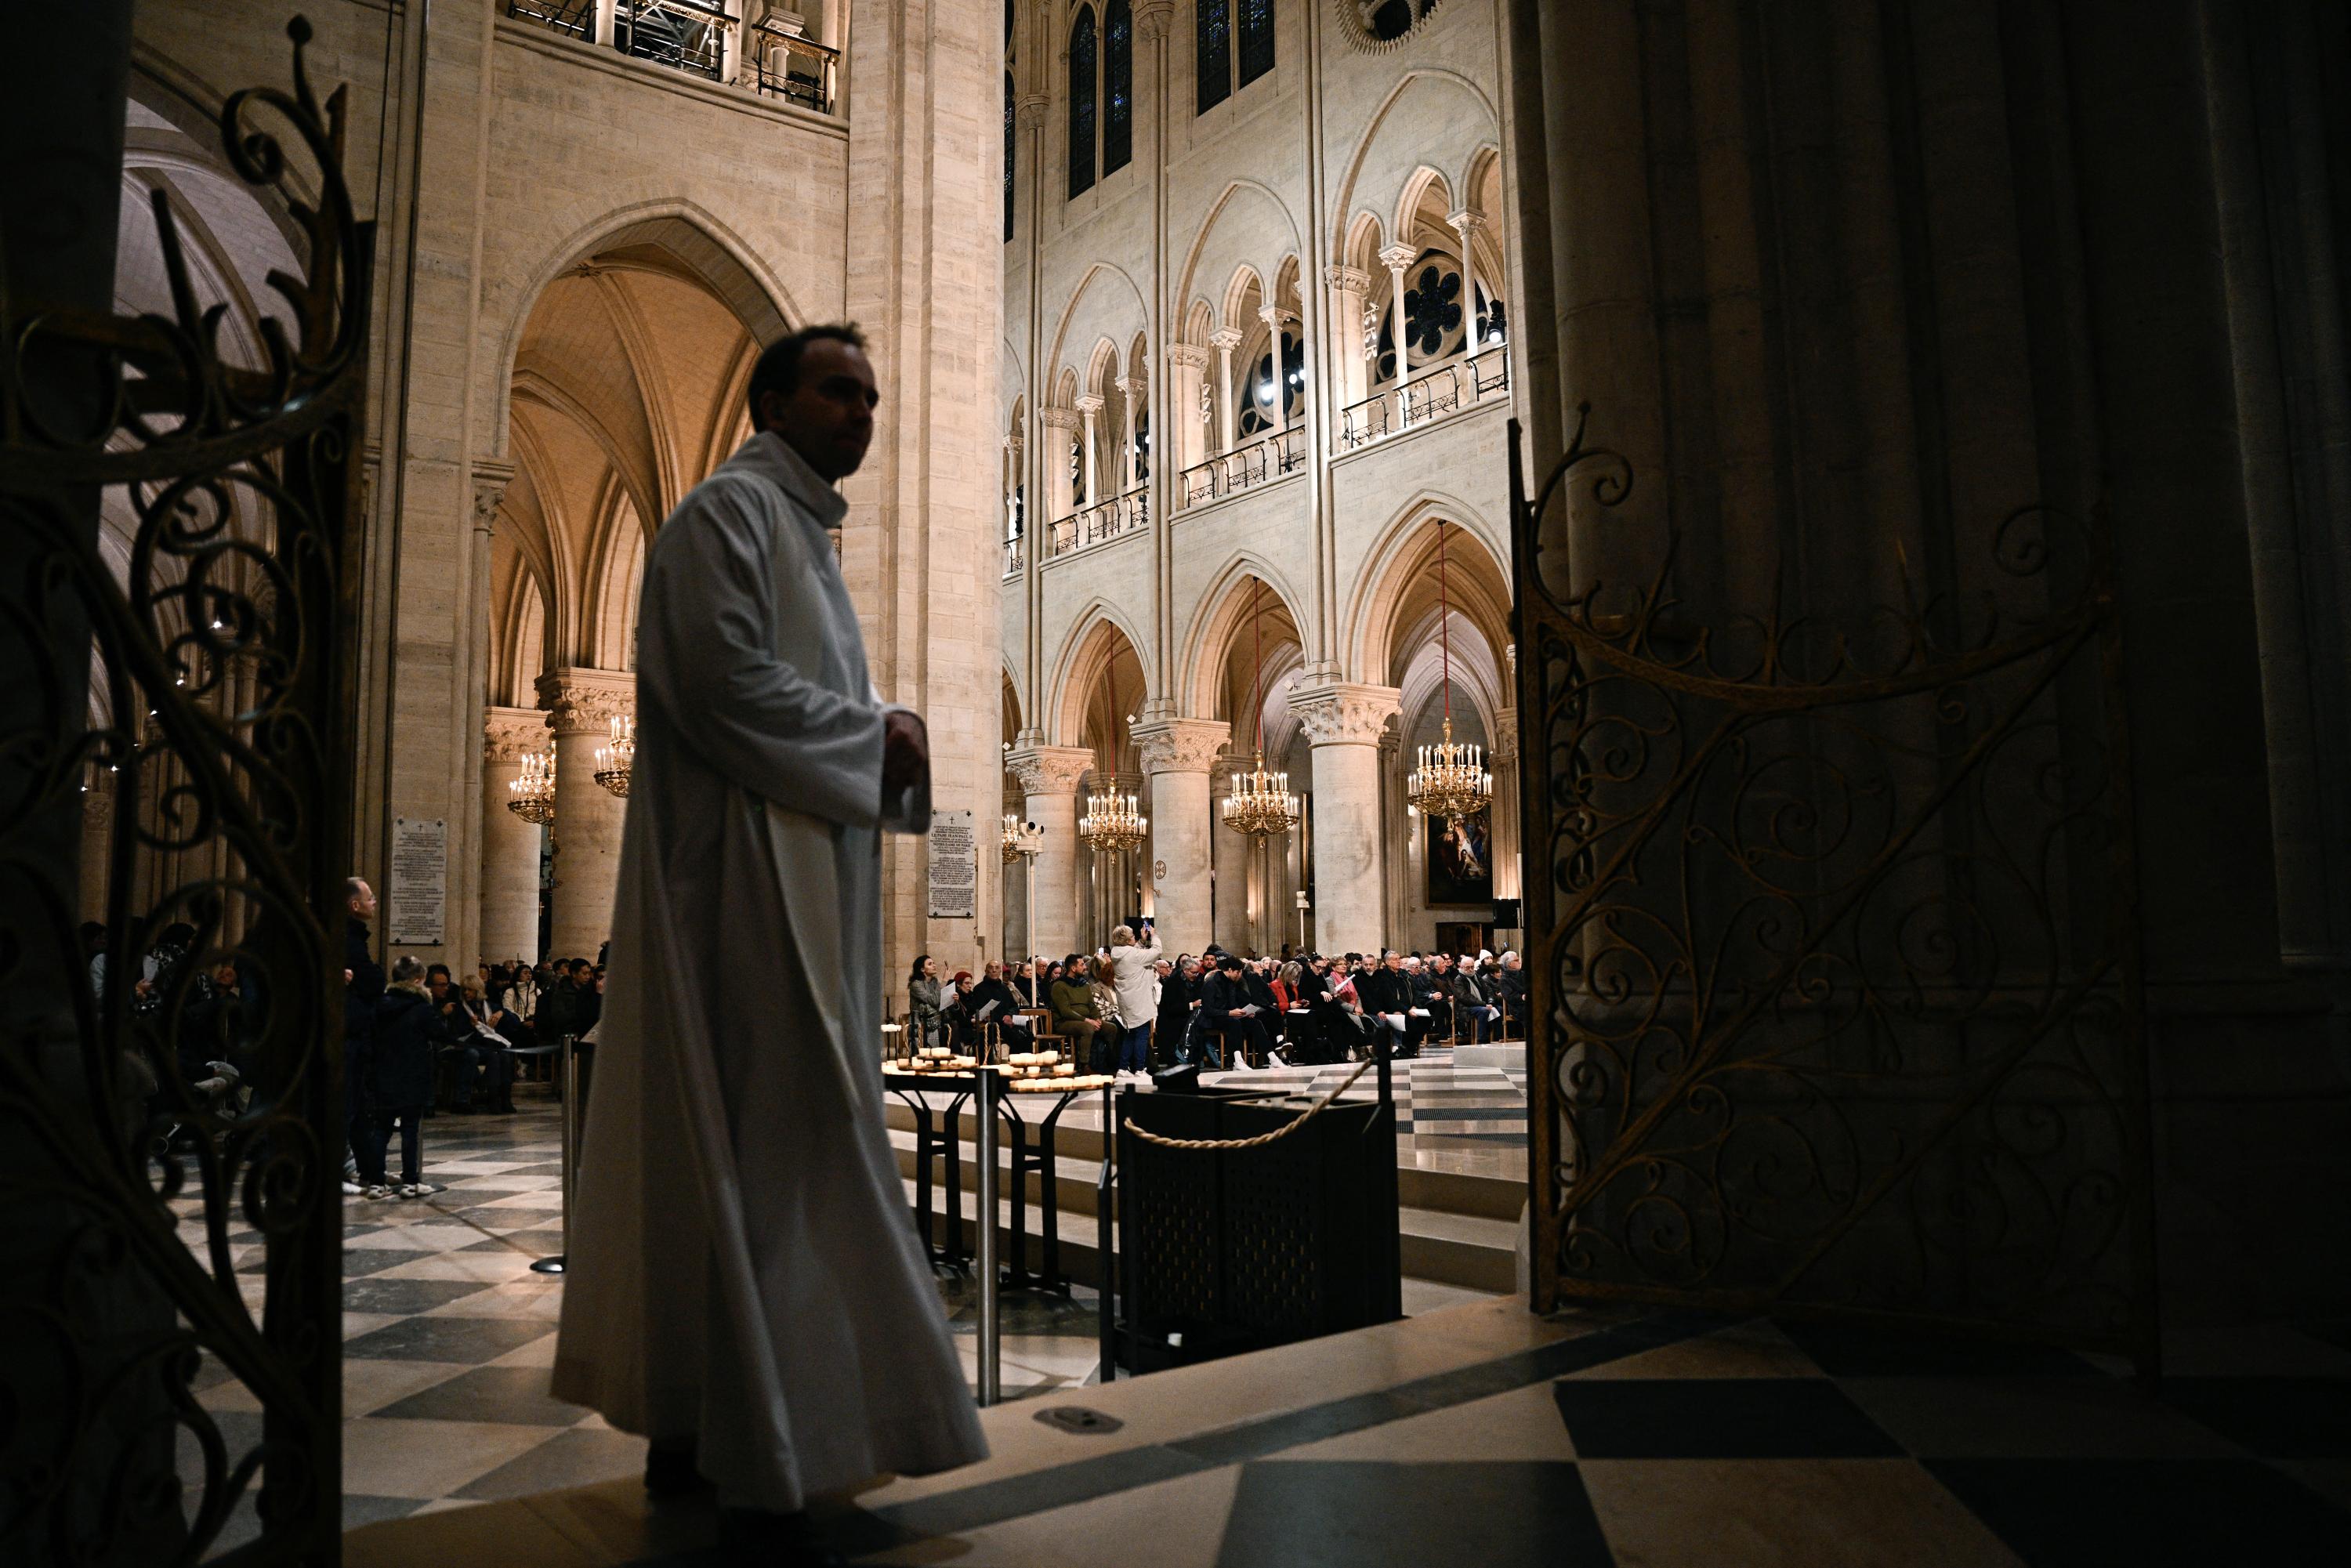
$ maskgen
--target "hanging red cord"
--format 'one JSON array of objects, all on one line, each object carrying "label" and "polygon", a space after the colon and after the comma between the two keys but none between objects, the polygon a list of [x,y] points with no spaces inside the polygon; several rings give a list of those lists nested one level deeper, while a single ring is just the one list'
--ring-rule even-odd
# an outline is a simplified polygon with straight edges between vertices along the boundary
[{"label": "hanging red cord", "polygon": [[1262,766],[1262,633],[1258,595],[1259,582],[1253,576],[1251,581],[1251,608],[1253,630],[1255,673],[1253,680],[1253,750],[1259,758],[1259,767]]},{"label": "hanging red cord", "polygon": [[1447,597],[1446,573],[1446,522],[1440,518],[1439,535],[1440,638],[1444,702],[1444,719],[1449,732],[1450,701],[1449,642],[1449,602]]}]

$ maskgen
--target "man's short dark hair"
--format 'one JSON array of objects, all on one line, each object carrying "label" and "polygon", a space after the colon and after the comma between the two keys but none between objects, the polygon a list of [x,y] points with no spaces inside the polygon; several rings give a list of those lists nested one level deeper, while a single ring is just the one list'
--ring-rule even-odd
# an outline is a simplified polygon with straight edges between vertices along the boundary
[{"label": "man's short dark hair", "polygon": [[759,426],[761,400],[771,391],[789,400],[798,390],[799,364],[808,345],[820,340],[838,341],[864,351],[868,344],[854,322],[812,324],[798,329],[766,346],[756,361],[747,395],[749,414],[754,429]]},{"label": "man's short dark hair", "polygon": [[1217,961],[1219,969],[1225,971],[1237,971],[1242,969],[1244,966],[1240,958],[1229,953],[1224,953]]}]

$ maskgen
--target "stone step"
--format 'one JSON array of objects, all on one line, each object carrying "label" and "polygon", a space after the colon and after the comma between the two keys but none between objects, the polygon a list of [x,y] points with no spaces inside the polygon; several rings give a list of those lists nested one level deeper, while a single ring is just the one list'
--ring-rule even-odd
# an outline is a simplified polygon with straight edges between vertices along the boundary
[{"label": "stone step", "polygon": [[[1509,1217],[1402,1203],[1399,1209],[1400,1272],[1408,1280],[1490,1293],[1508,1293],[1516,1288],[1519,1212]],[[1053,1186],[1062,1268],[1078,1283],[1099,1286],[1096,1184],[1100,1163],[1058,1153]],[[1041,1265],[1041,1177],[1033,1172],[1025,1183],[1030,1267]],[[914,1133],[893,1126],[890,1135],[910,1207],[916,1201]],[[1008,1259],[1011,1238],[1008,1151],[999,1151],[998,1239],[1002,1255]],[[976,1222],[977,1164],[968,1143],[960,1162],[960,1206],[967,1226]],[[945,1171],[935,1162],[930,1204],[936,1227],[947,1214]],[[1445,1174],[1400,1170],[1399,1177]],[[1508,1183],[1494,1183],[1517,1192],[1523,1206],[1523,1189]],[[1458,1184],[1491,1179],[1464,1177]]]},{"label": "stone step", "polygon": [[[1400,1154],[1398,1175],[1399,1202],[1403,1206],[1502,1220],[1516,1225],[1524,1214],[1529,1186],[1520,1179],[1426,1168],[1406,1163]],[[1106,1145],[1099,1125],[1066,1121],[1056,1129],[1056,1156],[1061,1162],[1075,1161],[1086,1166],[1084,1179],[1090,1203],[1092,1185]],[[904,1135],[903,1168],[909,1175],[915,1124],[914,1112],[893,1096],[886,1103],[886,1122],[894,1144]],[[968,1107],[958,1119],[957,1134],[968,1158],[976,1133]],[[1088,1108],[1096,1123],[1099,1116],[1097,1097]],[[1008,1169],[1009,1152],[999,1152],[999,1162]]]}]

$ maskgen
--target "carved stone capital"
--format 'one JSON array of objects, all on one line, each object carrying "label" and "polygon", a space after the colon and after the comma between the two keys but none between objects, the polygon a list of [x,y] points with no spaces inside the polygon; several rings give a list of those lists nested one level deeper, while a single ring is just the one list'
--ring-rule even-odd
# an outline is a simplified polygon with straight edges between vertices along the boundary
[{"label": "carved stone capital", "polygon": [[1165,351],[1166,361],[1172,366],[1205,370],[1208,363],[1208,354],[1206,349],[1191,344],[1177,343],[1170,346]]},{"label": "carved stone capital", "polygon": [[476,531],[486,533],[492,529],[498,507],[517,471],[514,465],[477,459],[471,466],[472,485],[472,521]]},{"label": "carved stone capital", "polygon": [[1097,758],[1090,747],[1036,746],[1021,747],[1005,755],[1006,767],[1019,779],[1024,796],[1074,795],[1081,779],[1094,768]]},{"label": "carved stone capital", "polygon": [[1488,218],[1482,214],[1466,209],[1447,214],[1446,222],[1460,235],[1466,244],[1469,235],[1488,227]]},{"label": "carved stone capital", "polygon": [[1140,377],[1122,377],[1114,380],[1113,384],[1127,400],[1132,401],[1139,394],[1147,391],[1147,380]]},{"label": "carved stone capital", "polygon": [[1378,253],[1378,260],[1393,273],[1401,271],[1410,267],[1418,257],[1418,249],[1409,245],[1399,244],[1386,246]]},{"label": "carved stone capital", "polygon": [[1040,94],[1027,94],[1019,97],[1016,102],[1015,112],[1016,123],[1020,129],[1032,131],[1043,126],[1049,103],[1048,96]]},{"label": "carved stone capital", "polygon": [[549,714],[538,709],[491,706],[485,710],[485,763],[516,763],[528,755],[544,750],[549,742]]},{"label": "carved stone capital", "polygon": [[1086,421],[1091,422],[1105,405],[1105,400],[1099,395],[1084,394],[1074,399],[1074,408]]},{"label": "carved stone capital", "polygon": [[1335,265],[1326,267],[1325,281],[1330,287],[1337,291],[1358,294],[1365,293],[1371,286],[1373,277],[1367,272],[1349,266]]},{"label": "carved stone capital", "polygon": [[1294,688],[1289,701],[1311,745],[1374,745],[1379,741],[1383,727],[1399,712],[1399,688],[1334,681],[1319,686]]},{"label": "carved stone capital", "polygon": [[1134,17],[1137,32],[1146,42],[1157,43],[1165,39],[1171,30],[1175,8],[1174,0],[1145,0],[1145,3],[1134,7]]},{"label": "carved stone capital", "polygon": [[1259,317],[1271,329],[1278,330],[1283,328],[1296,325],[1300,319],[1299,312],[1279,306],[1266,306],[1259,308]]},{"label": "carved stone capital", "polygon": [[557,735],[602,735],[609,731],[611,718],[634,715],[634,677],[632,674],[569,666],[540,676],[536,685],[547,728]]},{"label": "carved stone capital", "polygon": [[1243,340],[1243,334],[1239,329],[1231,328],[1221,328],[1210,332],[1210,345],[1222,352],[1228,354],[1239,348]]},{"label": "carved stone capital", "polygon": [[1518,713],[1514,706],[1503,706],[1496,710],[1489,755],[1491,765],[1497,768],[1516,764],[1519,755]]},{"label": "carved stone capital", "polygon": [[1080,414],[1076,409],[1048,405],[1040,408],[1038,417],[1040,424],[1047,428],[1071,431],[1077,430],[1081,423]]},{"label": "carved stone capital", "polygon": [[1132,728],[1145,775],[1177,772],[1206,773],[1214,768],[1229,736],[1230,727],[1227,722],[1183,718],[1167,718],[1142,722]]}]

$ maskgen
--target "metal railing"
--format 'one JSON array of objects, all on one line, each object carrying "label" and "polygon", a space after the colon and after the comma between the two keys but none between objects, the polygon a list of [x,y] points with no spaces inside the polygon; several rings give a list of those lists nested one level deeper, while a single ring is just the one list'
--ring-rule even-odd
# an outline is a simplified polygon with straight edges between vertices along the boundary
[{"label": "metal railing", "polygon": [[560,35],[589,42],[593,42],[596,18],[596,0],[507,0],[505,14],[509,18],[538,25]]},{"label": "metal railing", "polygon": [[733,85],[770,97],[780,98],[819,113],[833,114],[841,53],[800,36],[782,31],[770,24],[759,26],[747,41],[746,57]]},{"label": "metal railing", "polygon": [[622,53],[715,81],[723,80],[725,70],[725,29],[733,24],[732,11],[716,0],[618,0],[614,10],[612,46]]},{"label": "metal railing", "polygon": [[1186,507],[1201,505],[1286,476],[1303,467],[1307,455],[1304,427],[1293,426],[1280,433],[1258,438],[1249,444],[1210,458],[1183,471],[1181,491]]},{"label": "metal railing", "polygon": [[1081,509],[1052,525],[1048,559],[1054,559],[1149,527],[1149,495],[1147,486],[1140,486]]},{"label": "metal railing", "polygon": [[1002,547],[1002,578],[1008,580],[1021,574],[1025,565],[1025,552],[1024,540],[1018,538],[1005,540]]},{"label": "metal railing", "polygon": [[[610,45],[629,57],[827,114],[836,112],[841,52],[789,31],[770,17],[746,31],[732,78],[728,77],[727,30],[738,25],[735,7],[722,0],[613,0]],[[596,44],[599,36],[598,0],[506,0],[505,16],[584,43]]]},{"label": "metal railing", "polygon": [[1508,391],[1510,375],[1506,344],[1493,344],[1472,355],[1440,365],[1396,386],[1388,387],[1343,410],[1338,434],[1343,449],[1352,451],[1409,429],[1437,422]]}]

